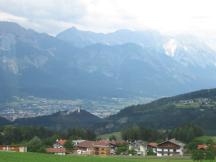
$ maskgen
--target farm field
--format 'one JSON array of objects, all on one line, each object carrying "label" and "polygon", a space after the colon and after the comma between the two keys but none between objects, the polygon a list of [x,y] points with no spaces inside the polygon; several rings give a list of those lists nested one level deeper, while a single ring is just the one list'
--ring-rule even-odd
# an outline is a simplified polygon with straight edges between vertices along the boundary
[{"label": "farm field", "polygon": [[0,152],[0,162],[192,162],[192,160],[188,159],[183,159],[175,158],[177,159],[171,158],[164,158],[160,159],[154,158],[143,158],[137,157],[139,158],[131,157],[96,157],[90,156],[86,157],[82,156],[59,156],[43,154],[33,153],[20,153],[4,152]]}]

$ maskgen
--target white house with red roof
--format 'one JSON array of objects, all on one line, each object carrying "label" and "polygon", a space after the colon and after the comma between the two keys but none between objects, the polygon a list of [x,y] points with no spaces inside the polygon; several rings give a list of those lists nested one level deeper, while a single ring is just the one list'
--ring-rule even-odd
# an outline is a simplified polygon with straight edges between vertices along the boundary
[{"label": "white house with red roof", "polygon": [[147,144],[147,151],[152,151],[155,155],[157,152],[157,146],[158,144],[154,142],[151,142]]},{"label": "white house with red roof", "polygon": [[169,139],[171,140],[167,140],[157,145],[157,156],[183,156],[184,152],[184,148],[185,144],[181,142],[174,139]]},{"label": "white house with red roof", "polygon": [[54,144],[53,143],[53,148],[64,148],[64,144],[65,144],[67,140],[59,139],[58,138]]},{"label": "white house with red roof", "polygon": [[66,149],[64,148],[64,144],[65,144],[67,140],[59,139],[61,140],[57,139],[55,143],[53,144],[53,148],[48,148],[45,150],[49,153],[51,153],[57,155],[65,155],[66,153]]},{"label": "white house with red roof", "polygon": [[79,155],[93,155],[94,153],[94,145],[95,141],[84,141],[79,143],[78,143],[76,147],[77,153]]}]

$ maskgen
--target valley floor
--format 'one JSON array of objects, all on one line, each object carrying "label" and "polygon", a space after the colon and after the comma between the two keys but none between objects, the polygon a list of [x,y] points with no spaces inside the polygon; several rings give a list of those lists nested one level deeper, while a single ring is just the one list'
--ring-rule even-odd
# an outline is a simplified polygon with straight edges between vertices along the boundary
[{"label": "valley floor", "polygon": [[191,162],[193,161],[187,158],[161,158],[149,157],[145,158],[137,157],[99,157],[90,156],[86,157],[82,156],[59,156],[43,154],[33,153],[20,153],[4,152],[0,152],[0,162],[174,162]]}]

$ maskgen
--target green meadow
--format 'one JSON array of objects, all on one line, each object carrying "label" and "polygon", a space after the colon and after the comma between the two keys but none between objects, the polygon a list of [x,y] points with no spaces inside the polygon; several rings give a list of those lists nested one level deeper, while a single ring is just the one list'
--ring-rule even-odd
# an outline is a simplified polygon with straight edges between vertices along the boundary
[{"label": "green meadow", "polygon": [[45,154],[31,153],[20,153],[4,152],[0,152],[0,162],[191,162],[193,161],[187,158],[164,158],[148,157],[144,158],[138,157],[103,157],[85,156],[69,156],[71,155],[63,156],[58,156]]}]

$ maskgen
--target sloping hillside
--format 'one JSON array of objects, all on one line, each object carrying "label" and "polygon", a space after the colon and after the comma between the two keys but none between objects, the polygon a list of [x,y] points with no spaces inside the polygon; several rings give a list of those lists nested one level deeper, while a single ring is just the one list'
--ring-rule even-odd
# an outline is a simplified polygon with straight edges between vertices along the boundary
[{"label": "sloping hillside", "polygon": [[95,127],[95,125],[104,123],[102,122],[104,121],[100,118],[91,114],[88,112],[84,110],[76,110],[78,111],[70,112],[58,112],[54,114],[50,115],[37,117],[31,118],[24,118],[15,120],[13,124],[25,126],[43,126],[52,129],[59,130],[63,130],[69,128],[86,128],[90,129]]},{"label": "sloping hillside", "polygon": [[216,89],[206,89],[208,90],[203,90],[185,94],[172,97],[163,98],[144,105],[137,105],[128,107],[122,110],[117,114],[109,117],[105,119],[102,119],[89,113],[89,112],[83,110],[71,112],[59,112],[51,115],[32,118],[17,119],[12,123],[18,125],[29,125],[44,126],[53,129],[58,130],[68,128],[84,128],[93,129],[99,132],[108,132],[119,131],[125,128],[136,125],[141,125],[146,128],[165,129],[170,129],[178,127],[187,124],[191,123],[199,126],[204,129],[206,133],[212,134],[216,134],[216,93]]},{"label": "sloping hillside", "polygon": [[0,117],[0,126],[10,124],[12,123],[8,120],[2,117]]},{"label": "sloping hillside", "polygon": [[109,118],[110,122],[108,125],[111,126],[108,128],[116,130],[135,124],[139,124],[145,127],[154,128],[165,128],[165,129],[177,127],[185,124],[192,123],[197,125],[201,127],[210,133],[215,132],[216,128],[216,89],[209,89],[207,90],[203,90],[185,94],[173,97],[163,98],[144,105],[138,105],[129,107],[124,109],[117,114]]}]

